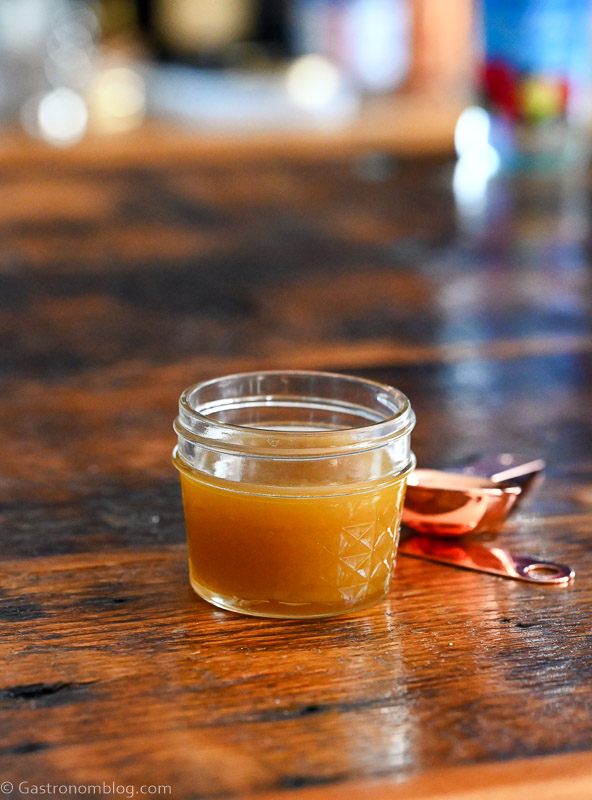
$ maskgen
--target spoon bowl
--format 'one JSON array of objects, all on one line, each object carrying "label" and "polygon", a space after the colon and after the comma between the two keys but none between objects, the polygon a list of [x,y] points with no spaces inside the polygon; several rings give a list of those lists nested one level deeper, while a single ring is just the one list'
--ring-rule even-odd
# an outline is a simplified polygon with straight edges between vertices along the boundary
[{"label": "spoon bowl", "polygon": [[470,533],[493,532],[500,528],[522,491],[519,486],[503,487],[485,477],[427,469],[417,469],[409,476],[402,520],[405,525],[420,533],[439,536],[462,536]]}]

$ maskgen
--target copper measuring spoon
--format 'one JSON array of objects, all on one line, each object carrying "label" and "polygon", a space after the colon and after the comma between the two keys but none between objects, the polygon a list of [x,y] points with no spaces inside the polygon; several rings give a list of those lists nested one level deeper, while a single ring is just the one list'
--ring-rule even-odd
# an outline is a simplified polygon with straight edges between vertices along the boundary
[{"label": "copper measuring spoon", "polygon": [[[402,523],[420,533],[403,537],[398,550],[403,554],[476,571],[542,584],[567,585],[575,576],[575,572],[568,566],[521,555],[515,555],[499,547],[489,547],[474,542],[458,544],[450,538],[472,533],[497,531],[520,498],[529,490],[546,464],[540,459],[528,461],[507,453],[482,459],[467,468],[463,473],[418,469],[409,478]],[[481,477],[473,472],[477,469],[487,470],[490,477]]]},{"label": "copper measuring spoon", "polygon": [[534,583],[566,586],[575,576],[575,572],[569,566],[553,562],[539,560],[526,555],[515,555],[504,549],[497,547],[489,547],[475,543],[464,543],[460,544],[455,541],[417,534],[402,538],[398,551],[405,555],[471,570]]},{"label": "copper measuring spoon", "polygon": [[402,520],[405,525],[420,533],[441,536],[458,536],[474,533],[496,531],[503,523],[521,493],[520,486],[501,487],[489,479],[472,475],[428,469],[417,469],[409,476]]}]

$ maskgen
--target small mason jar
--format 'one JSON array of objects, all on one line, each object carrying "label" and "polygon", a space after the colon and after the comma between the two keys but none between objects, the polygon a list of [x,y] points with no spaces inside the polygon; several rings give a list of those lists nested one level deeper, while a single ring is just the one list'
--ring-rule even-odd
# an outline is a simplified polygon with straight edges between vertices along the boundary
[{"label": "small mason jar", "polygon": [[175,428],[179,440],[172,456],[180,474],[188,545],[190,581],[195,593],[218,607],[251,615],[284,618],[324,617],[348,612],[376,603],[388,593],[396,552],[407,476],[415,464],[409,438],[416,419],[407,398],[395,388],[356,377],[311,371],[272,371],[237,374],[200,383],[182,392]]}]

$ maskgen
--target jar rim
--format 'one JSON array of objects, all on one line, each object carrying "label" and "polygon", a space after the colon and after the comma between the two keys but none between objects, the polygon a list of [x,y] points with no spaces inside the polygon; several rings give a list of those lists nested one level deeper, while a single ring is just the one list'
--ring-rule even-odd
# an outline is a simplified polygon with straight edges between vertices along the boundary
[{"label": "jar rim", "polygon": [[[236,373],[202,381],[185,389],[180,396],[179,413],[174,427],[180,437],[211,449],[263,457],[286,458],[319,457],[359,452],[383,446],[392,440],[408,435],[414,426],[415,417],[408,399],[403,392],[389,385],[353,375],[321,371],[303,370],[262,370]],[[296,395],[230,396],[223,398],[204,400],[210,395],[215,396],[215,388],[241,382],[265,384],[304,382],[333,384],[341,382],[344,387],[363,390],[376,398],[375,407],[342,402],[335,396],[301,397],[321,407],[320,401],[325,401],[326,408],[333,407],[342,411],[356,409],[364,419],[364,423],[343,427],[317,429],[280,428],[240,424],[214,418],[212,413],[232,407],[238,409],[250,403],[252,407],[279,407],[297,402]],[[281,397],[288,398],[282,403]]]}]

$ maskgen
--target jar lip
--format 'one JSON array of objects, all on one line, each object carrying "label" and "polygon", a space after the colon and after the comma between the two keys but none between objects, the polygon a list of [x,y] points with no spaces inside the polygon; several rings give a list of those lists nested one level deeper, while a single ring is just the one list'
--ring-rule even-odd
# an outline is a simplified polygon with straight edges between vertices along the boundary
[{"label": "jar lip", "polygon": [[[390,440],[409,434],[415,423],[415,417],[408,399],[401,391],[387,384],[356,376],[330,372],[307,370],[263,370],[235,373],[199,382],[185,389],[181,395],[175,429],[179,435],[215,449],[268,453],[278,456],[294,454],[313,455],[317,452],[357,452],[383,445]],[[305,430],[250,426],[219,420],[202,411],[209,403],[195,404],[194,396],[224,382],[275,379],[297,379],[338,380],[350,385],[356,384],[374,392],[382,402],[382,410],[392,410],[380,418],[372,419],[370,407],[358,406],[360,412],[365,408],[369,421],[363,424],[331,429]],[[262,394],[260,398],[244,398],[256,405],[275,405],[272,399]],[[338,398],[327,397],[326,404],[340,406]],[[354,407],[344,404],[342,410]],[[241,403],[238,396],[237,407]]]}]

